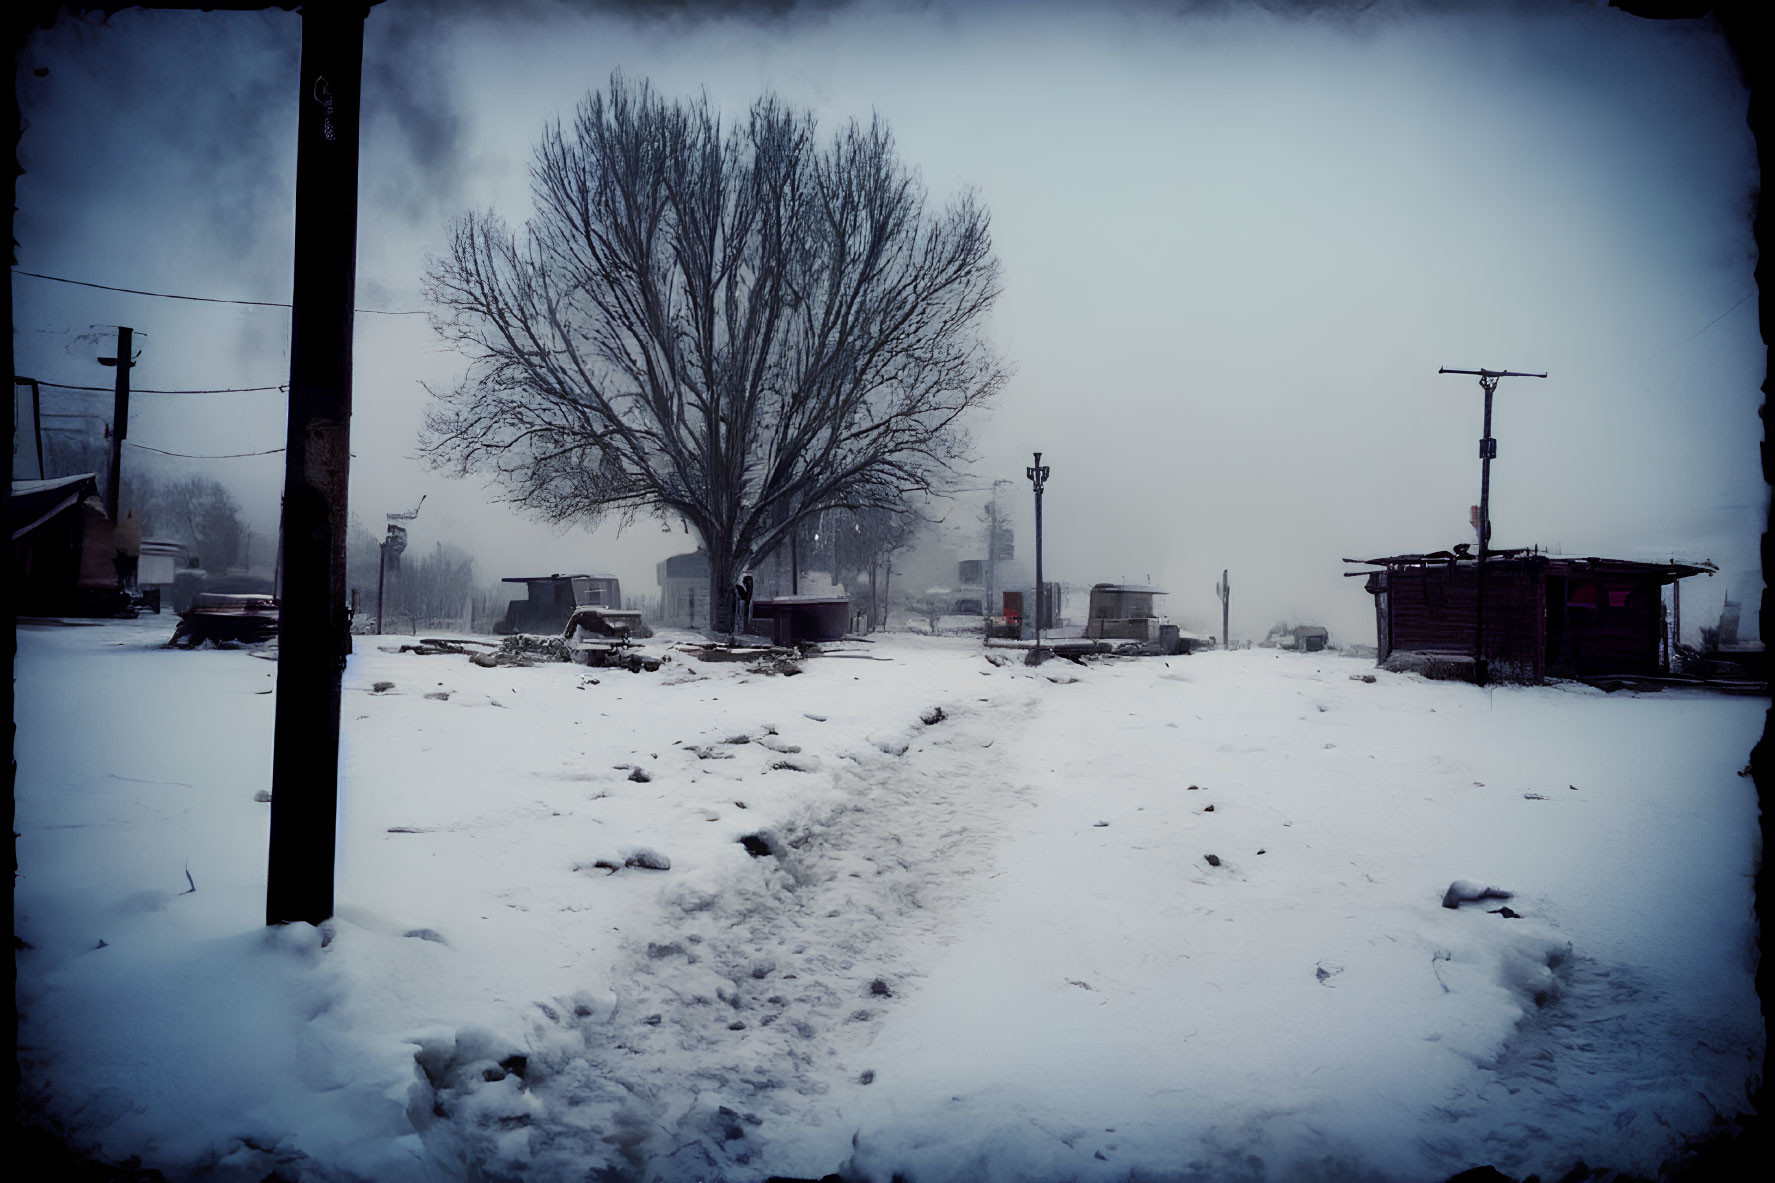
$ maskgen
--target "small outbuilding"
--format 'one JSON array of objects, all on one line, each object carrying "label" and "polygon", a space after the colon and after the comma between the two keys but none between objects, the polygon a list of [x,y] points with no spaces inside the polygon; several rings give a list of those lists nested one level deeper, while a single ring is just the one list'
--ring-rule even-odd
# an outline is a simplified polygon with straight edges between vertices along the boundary
[{"label": "small outbuilding", "polygon": [[1296,650],[1308,652],[1317,652],[1326,649],[1329,643],[1329,633],[1325,627],[1314,625],[1300,625],[1291,630]]},{"label": "small outbuilding", "polygon": [[[1484,655],[1492,678],[1541,684],[1548,676],[1571,678],[1611,675],[1656,675],[1662,672],[1664,621],[1662,588],[1681,579],[1715,572],[1712,564],[1680,561],[1646,562],[1596,557],[1555,556],[1528,549],[1491,552],[1484,563]],[[1478,561],[1465,544],[1448,551],[1344,561],[1380,569],[1347,574],[1366,576],[1365,589],[1374,597],[1379,663],[1410,653],[1447,658],[1453,666],[1473,658],[1479,607]]]},{"label": "small outbuilding", "polygon": [[100,504],[95,473],[51,479],[12,481],[7,503],[7,517],[11,541],[10,581],[16,613],[23,615],[109,615],[128,610],[129,597],[122,587],[112,524]]},{"label": "small outbuilding", "polygon": [[1099,583],[1093,586],[1089,596],[1089,613],[1084,636],[1094,639],[1121,639],[1145,642],[1158,640],[1161,619],[1154,608],[1155,597],[1168,594],[1161,589],[1144,585]]},{"label": "small outbuilding", "polygon": [[496,634],[524,633],[561,634],[577,607],[622,608],[619,580],[613,575],[553,574],[540,577],[507,577],[501,582],[525,584],[527,593],[526,598],[509,601],[506,615],[494,628]]},{"label": "small outbuilding", "polygon": [[659,623],[666,627],[697,629],[711,627],[710,601],[711,570],[706,552],[698,551],[672,556],[658,563],[656,570],[660,593]]}]

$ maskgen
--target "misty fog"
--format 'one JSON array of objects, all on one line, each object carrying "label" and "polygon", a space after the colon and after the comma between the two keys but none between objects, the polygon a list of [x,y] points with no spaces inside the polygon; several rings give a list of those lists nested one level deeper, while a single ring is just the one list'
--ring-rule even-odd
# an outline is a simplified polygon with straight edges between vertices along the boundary
[{"label": "misty fog", "polygon": [[[530,154],[540,129],[620,68],[674,98],[705,91],[733,114],[766,89],[818,113],[826,130],[851,117],[883,116],[936,201],[971,186],[990,211],[1005,286],[988,331],[1018,371],[990,413],[973,424],[979,459],[961,485],[1008,479],[1020,554],[1031,544],[1030,452],[1052,467],[1044,504],[1047,578],[1073,584],[1147,579],[1168,589],[1171,617],[1206,634],[1220,631],[1214,581],[1231,570],[1233,636],[1261,636],[1279,617],[1321,623],[1341,641],[1373,642],[1372,604],[1339,559],[1442,548],[1471,537],[1467,508],[1478,500],[1481,395],[1474,379],[1437,376],[1439,365],[1548,371],[1547,380],[1505,380],[1497,394],[1491,501],[1495,546],[1543,545],[1566,553],[1712,559],[1721,573],[1685,587],[1685,622],[1705,622],[1725,593],[1754,602],[1766,491],[1758,467],[1759,345],[1750,216],[1756,173],[1743,84],[1710,23],[1644,21],[1595,5],[1550,10],[1455,3],[1232,10],[1229,6],[937,4],[696,5],[663,19],[617,4],[427,5],[394,0],[371,9],[366,41],[358,296],[357,317],[351,511],[370,528],[428,496],[410,531],[416,552],[446,541],[473,556],[480,579],[552,571],[612,571],[632,594],[652,592],[655,561],[694,545],[672,522],[560,532],[513,515],[488,489],[429,470],[415,446],[427,392],[460,379],[462,360],[438,345],[417,282],[450,217],[473,207],[524,218]],[[32,37],[22,57],[18,269],[120,287],[274,304],[290,298],[298,15],[127,11],[64,21]],[[278,386],[289,379],[286,309],[127,295],[14,274],[16,371],[49,382],[107,387],[111,325],[136,329],[139,391]],[[125,470],[212,477],[234,492],[255,535],[275,533],[286,402],[275,390],[134,396]],[[45,387],[46,425],[91,441],[110,414],[108,394]],[[971,520],[984,495],[970,492],[931,513]],[[15,434],[15,474],[36,475],[27,444]]]}]

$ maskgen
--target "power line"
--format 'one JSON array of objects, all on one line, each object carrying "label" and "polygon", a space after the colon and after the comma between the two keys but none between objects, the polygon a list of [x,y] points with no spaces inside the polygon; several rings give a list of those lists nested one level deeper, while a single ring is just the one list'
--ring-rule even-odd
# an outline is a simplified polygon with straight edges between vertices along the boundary
[{"label": "power line", "polygon": [[128,446],[167,456],[181,458],[205,459],[240,458],[270,455],[283,453],[286,449],[282,447],[263,451],[242,453],[203,455],[179,453],[156,448],[129,441],[124,441]]},{"label": "power line", "polygon": [[1694,340],[1734,311],[1757,293],[1757,289],[1753,287],[1728,309],[1717,316],[1690,336],[1671,348],[1678,348]]},{"label": "power line", "polygon": [[[135,289],[84,281],[14,268],[11,273],[57,282],[101,290],[145,296],[198,302],[288,309],[292,306],[286,302],[272,302],[210,297]],[[356,308],[354,312],[382,315],[427,315],[423,310],[389,310]]]},{"label": "power line", "polygon": [[[280,391],[287,391],[287,384],[233,388],[180,389],[182,390],[133,388],[131,393],[147,393],[181,395],[215,394],[226,393]],[[112,393],[112,387],[103,387],[68,384],[39,380],[34,380],[41,386],[74,391],[104,393]],[[14,379],[19,382],[34,381],[25,379]]]},{"label": "power line", "polygon": [[1757,294],[1757,288],[1753,286],[1742,295],[1736,302],[1684,339],[1676,343],[1654,351],[1640,360],[1638,364],[1643,367],[1651,362],[1692,342],[1729,316],[1750,299]]}]

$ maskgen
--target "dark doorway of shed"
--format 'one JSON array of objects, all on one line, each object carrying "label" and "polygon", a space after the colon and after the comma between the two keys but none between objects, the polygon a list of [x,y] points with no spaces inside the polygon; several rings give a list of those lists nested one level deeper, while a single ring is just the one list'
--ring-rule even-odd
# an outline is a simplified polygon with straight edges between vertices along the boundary
[{"label": "dark doorway of shed", "polygon": [[1550,674],[1558,663],[1565,635],[1567,580],[1564,576],[1548,576],[1545,580],[1545,606],[1544,610],[1545,630],[1545,645],[1543,659],[1543,666]]}]

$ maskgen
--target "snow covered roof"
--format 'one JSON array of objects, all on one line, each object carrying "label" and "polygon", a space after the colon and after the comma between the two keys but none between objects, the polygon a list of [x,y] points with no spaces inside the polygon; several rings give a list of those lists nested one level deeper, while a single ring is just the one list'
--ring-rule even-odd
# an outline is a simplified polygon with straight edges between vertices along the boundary
[{"label": "snow covered roof", "polygon": [[98,495],[96,474],[80,474],[73,476],[43,480],[12,481],[7,506],[7,517],[11,539],[18,539],[85,498]]},{"label": "snow covered roof", "polygon": [[[1552,555],[1534,548],[1516,548],[1487,552],[1487,563],[1533,563],[1543,565],[1554,574],[1588,574],[1655,575],[1666,582],[1701,574],[1714,574],[1718,567],[1707,561],[1670,559],[1658,562],[1591,556]],[[1478,559],[1469,544],[1462,543],[1452,549],[1421,554],[1403,554],[1362,560],[1345,558],[1344,563],[1392,568],[1431,566],[1448,566]],[[1344,572],[1348,576],[1367,575],[1364,571]]]},{"label": "snow covered roof", "polygon": [[13,497],[27,496],[64,488],[86,482],[94,482],[96,492],[97,473],[89,473],[63,477],[35,480],[12,480],[11,491]]},{"label": "snow covered roof", "polygon": [[583,573],[563,574],[558,573],[549,575],[522,577],[503,577],[502,582],[526,583],[547,582],[570,579],[587,579],[616,580],[616,576],[609,574],[587,574]]}]

